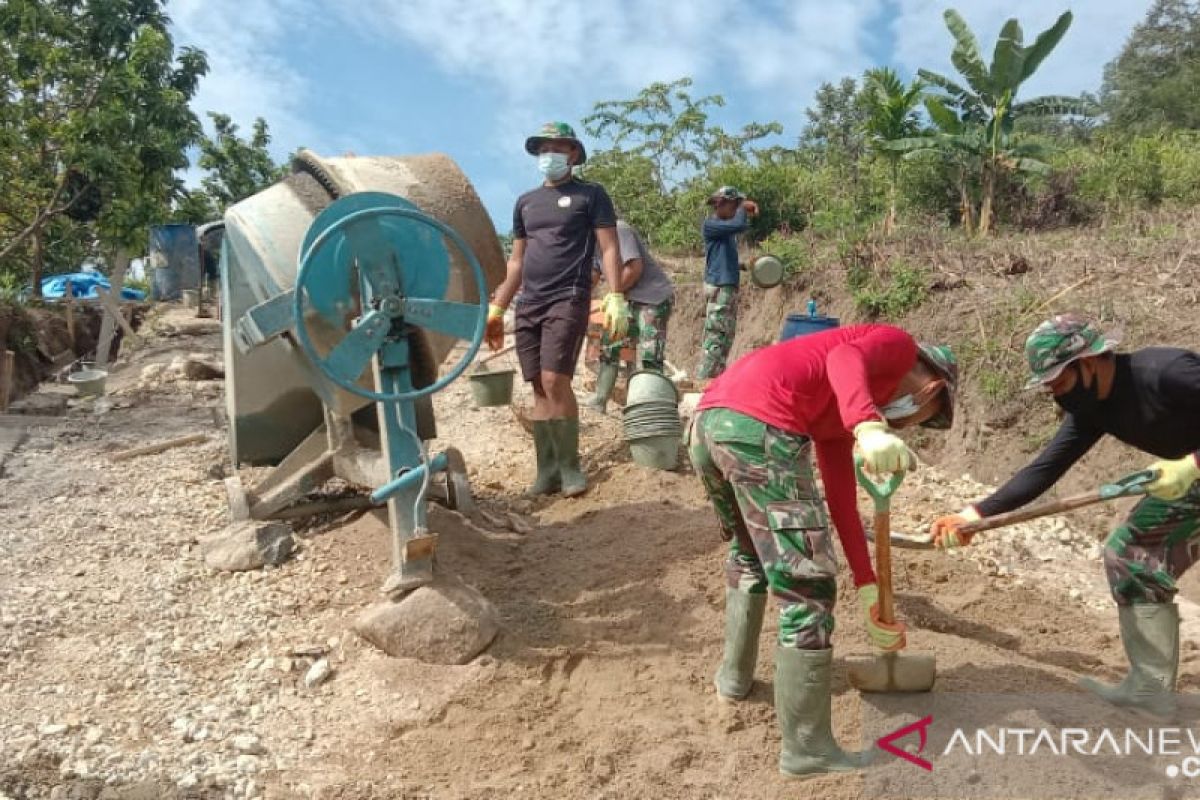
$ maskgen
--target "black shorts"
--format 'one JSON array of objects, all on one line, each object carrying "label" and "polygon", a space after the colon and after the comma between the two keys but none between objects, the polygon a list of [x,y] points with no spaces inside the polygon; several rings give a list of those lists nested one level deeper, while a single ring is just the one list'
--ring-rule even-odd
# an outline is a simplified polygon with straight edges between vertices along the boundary
[{"label": "black shorts", "polygon": [[515,316],[515,336],[517,353],[523,378],[527,382],[532,381],[544,371],[573,377],[581,349],[586,337],[590,300],[587,294],[558,300],[533,304],[523,303],[518,305]]}]

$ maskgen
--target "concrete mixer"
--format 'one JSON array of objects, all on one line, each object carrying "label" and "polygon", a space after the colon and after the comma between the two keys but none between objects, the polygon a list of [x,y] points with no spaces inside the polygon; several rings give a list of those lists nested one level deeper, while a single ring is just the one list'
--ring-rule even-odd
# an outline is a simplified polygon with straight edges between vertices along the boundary
[{"label": "concrete mixer", "polygon": [[[234,520],[269,520],[335,476],[371,490],[371,502],[387,506],[393,541],[393,569],[382,590],[400,593],[432,581],[436,536],[426,529],[424,500],[434,472],[447,472],[447,492],[454,506],[467,511],[472,500],[461,455],[452,449],[430,456],[425,443],[437,435],[430,397],[461,375],[480,347],[490,291],[503,277],[505,266],[494,227],[465,176],[447,156],[321,158],[302,150],[285,179],[227,210],[221,259],[222,307],[230,452],[233,465],[273,465],[267,477],[248,487],[236,476],[225,481]],[[458,341],[466,341],[465,353],[439,378],[439,369]]]}]

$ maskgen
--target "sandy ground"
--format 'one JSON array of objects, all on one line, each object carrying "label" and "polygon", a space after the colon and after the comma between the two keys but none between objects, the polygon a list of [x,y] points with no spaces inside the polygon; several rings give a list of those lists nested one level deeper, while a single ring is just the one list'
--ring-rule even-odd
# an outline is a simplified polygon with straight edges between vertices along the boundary
[{"label": "sandy ground", "polygon": [[[227,524],[220,478],[228,471],[220,422],[220,382],[190,382],[150,364],[168,364],[182,353],[220,351],[215,327],[193,326],[181,336],[178,310],[157,323],[160,333],[113,376],[113,394],[101,404],[79,404],[57,425],[37,429],[6,466],[0,524],[0,798],[262,797],[267,798],[655,798],[863,797],[859,774],[786,781],[775,771],[780,740],[772,709],[772,614],[764,634],[756,685],[748,701],[732,710],[716,703],[711,685],[722,638],[722,545],[697,480],[688,472],[647,471],[627,460],[617,416],[584,415],[584,461],[594,484],[585,498],[526,501],[518,495],[532,475],[532,443],[510,409],[475,409],[463,380],[436,397],[440,440],[463,450],[485,518],[470,519],[433,505],[430,525],[440,535],[439,568],[478,587],[502,614],[503,630],[489,650],[468,665],[445,667],[387,658],[349,632],[349,620],[374,600],[390,559],[386,526],[371,513],[321,521],[300,531],[300,554],[277,569],[232,575],[206,570],[195,541]],[[896,550],[899,612],[910,623],[910,649],[937,655],[937,692],[1070,692],[1082,672],[1115,678],[1123,663],[1092,537],[1051,520],[957,555]],[[844,572],[835,645],[834,722],[843,743],[862,737],[861,696],[847,686],[844,658],[870,653]],[[914,528],[981,490],[977,485],[922,467],[896,500],[896,527]],[[112,464],[111,450],[194,431],[211,434],[204,444]],[[322,656],[335,668],[327,683],[306,688],[304,674]],[[1197,685],[1196,652],[1189,643],[1183,660],[1184,687]]]}]

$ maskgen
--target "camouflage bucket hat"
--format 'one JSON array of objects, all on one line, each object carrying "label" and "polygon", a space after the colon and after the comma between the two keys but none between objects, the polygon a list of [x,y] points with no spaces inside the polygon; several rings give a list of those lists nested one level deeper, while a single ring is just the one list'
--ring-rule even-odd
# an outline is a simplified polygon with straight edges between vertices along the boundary
[{"label": "camouflage bucket hat", "polygon": [[958,365],[956,357],[949,346],[941,345],[918,344],[918,355],[937,375],[945,381],[945,402],[941,412],[922,423],[922,427],[937,429],[949,429],[953,423],[958,377]]},{"label": "camouflage bucket hat", "polygon": [[726,185],[720,187],[710,195],[706,202],[710,205],[714,205],[721,200],[740,200],[745,199],[745,195],[732,186]]},{"label": "camouflage bucket hat", "polygon": [[1026,340],[1025,353],[1032,375],[1025,385],[1027,389],[1046,384],[1058,377],[1067,365],[1081,358],[1098,355],[1113,350],[1120,340],[1120,336],[1115,333],[1105,334],[1088,319],[1072,314],[1061,314],[1041,323]]},{"label": "camouflage bucket hat", "polygon": [[537,134],[527,138],[525,142],[525,149],[527,153],[534,156],[538,155],[538,149],[545,141],[567,141],[579,148],[580,154],[579,165],[585,163],[587,156],[583,143],[579,140],[571,126],[563,122],[546,122]]}]

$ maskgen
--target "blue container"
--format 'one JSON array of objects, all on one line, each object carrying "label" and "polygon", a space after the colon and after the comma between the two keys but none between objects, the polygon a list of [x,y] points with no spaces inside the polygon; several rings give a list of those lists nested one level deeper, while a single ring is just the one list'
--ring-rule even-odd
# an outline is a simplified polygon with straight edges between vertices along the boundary
[{"label": "blue container", "polygon": [[154,270],[152,285],[155,289],[155,300],[173,300],[179,298],[181,290],[198,288],[200,281],[200,253],[195,227],[187,224],[167,224],[150,227],[149,261]]},{"label": "blue container", "polygon": [[783,341],[800,336],[811,334],[838,327],[840,321],[836,318],[818,315],[815,301],[809,300],[806,314],[789,314],[782,329],[779,341]]}]

